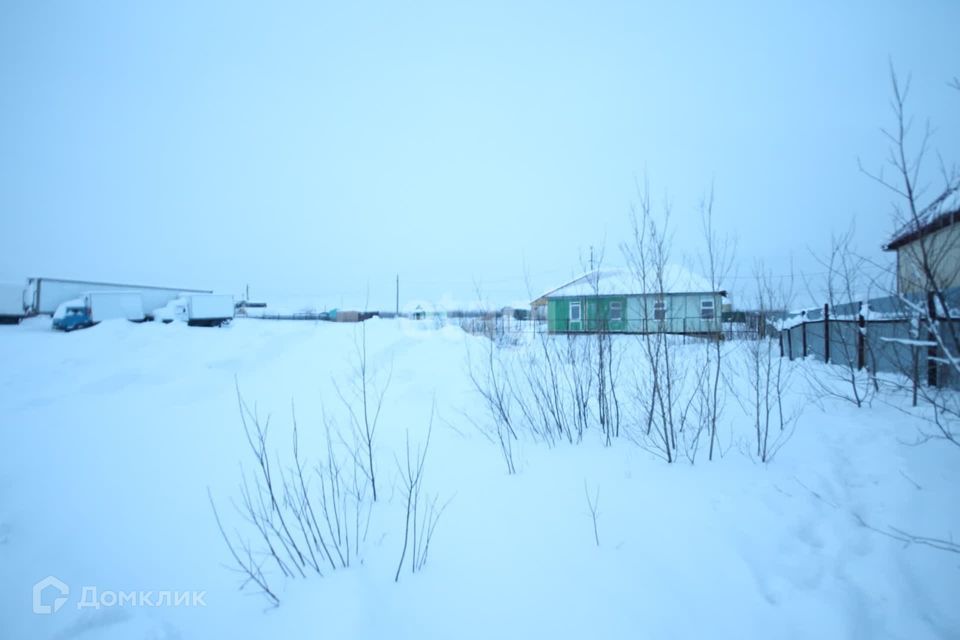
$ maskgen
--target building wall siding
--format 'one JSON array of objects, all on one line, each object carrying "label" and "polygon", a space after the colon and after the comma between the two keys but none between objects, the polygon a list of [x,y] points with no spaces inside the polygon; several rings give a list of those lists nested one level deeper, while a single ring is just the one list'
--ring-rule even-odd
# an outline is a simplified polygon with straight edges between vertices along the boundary
[{"label": "building wall siding", "polygon": [[[665,332],[670,333],[719,333],[721,329],[721,296],[717,294],[667,294],[663,296],[641,295],[591,296],[554,298],[548,299],[548,331],[552,333],[592,333],[600,331],[635,333]],[[701,304],[703,300],[714,300],[714,318],[708,319],[701,318]],[[581,322],[570,322],[570,306],[579,302],[581,309]],[[655,302],[661,299],[665,302],[665,316],[662,320],[655,317]],[[620,304],[621,320],[610,319],[611,302]]]},{"label": "building wall siding", "polygon": [[960,224],[953,224],[921,238],[899,248],[897,258],[897,274],[899,293],[925,293],[929,287],[920,269],[925,251],[934,275],[936,287],[941,290],[960,286]]}]

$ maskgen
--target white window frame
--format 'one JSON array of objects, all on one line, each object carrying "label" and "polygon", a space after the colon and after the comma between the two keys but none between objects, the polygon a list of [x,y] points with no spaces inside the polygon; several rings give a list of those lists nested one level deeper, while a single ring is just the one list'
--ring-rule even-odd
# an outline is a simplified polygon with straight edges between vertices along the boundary
[{"label": "white window frame", "polygon": [[[608,311],[609,321],[614,322],[623,322],[623,303],[620,301],[610,301]],[[614,309],[618,310],[615,317],[614,313]]]},{"label": "white window frame", "polygon": [[[582,306],[580,301],[575,301],[571,303],[570,301],[568,314],[570,323],[578,322],[577,323],[582,322]],[[574,317],[574,310],[576,307],[576,317]]]},{"label": "white window frame", "polygon": [[[700,300],[700,315],[701,319],[713,320],[716,316],[716,308],[715,301],[711,298],[708,298]],[[709,310],[709,316],[704,314]]]}]

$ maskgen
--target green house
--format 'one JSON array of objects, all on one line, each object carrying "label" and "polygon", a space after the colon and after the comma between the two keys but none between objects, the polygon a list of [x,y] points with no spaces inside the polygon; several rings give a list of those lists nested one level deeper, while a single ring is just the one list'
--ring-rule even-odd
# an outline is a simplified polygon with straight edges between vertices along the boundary
[{"label": "green house", "polygon": [[532,302],[535,315],[546,319],[548,333],[595,333],[599,332],[644,334],[657,332],[702,335],[717,335],[721,333],[721,309],[725,291],[712,291],[707,281],[679,266],[668,266],[658,278],[649,278],[647,285],[628,269],[603,269],[590,272],[547,292]]}]

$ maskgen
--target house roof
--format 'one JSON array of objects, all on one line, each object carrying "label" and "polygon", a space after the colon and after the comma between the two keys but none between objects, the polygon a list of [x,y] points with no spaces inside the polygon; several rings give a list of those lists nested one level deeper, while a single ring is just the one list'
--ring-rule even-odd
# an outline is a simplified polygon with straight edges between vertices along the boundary
[{"label": "house roof", "polygon": [[887,251],[892,251],[930,234],[960,221],[960,208],[929,216],[927,221],[911,222],[901,228],[887,244],[882,247]]},{"label": "house roof", "polygon": [[652,293],[674,294],[681,293],[715,293],[707,280],[691,272],[683,266],[670,264],[665,267],[663,277],[663,291],[659,291],[660,287],[649,277],[646,284],[632,270],[624,268],[615,268],[599,269],[585,273],[558,287],[547,291],[537,298],[534,302],[552,298],[597,295],[620,295]]}]

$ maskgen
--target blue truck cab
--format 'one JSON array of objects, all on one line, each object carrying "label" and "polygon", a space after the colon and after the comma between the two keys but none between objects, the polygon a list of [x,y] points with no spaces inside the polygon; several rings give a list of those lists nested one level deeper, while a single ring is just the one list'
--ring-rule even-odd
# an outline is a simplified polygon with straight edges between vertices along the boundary
[{"label": "blue truck cab", "polygon": [[93,325],[91,310],[86,307],[83,299],[76,299],[62,303],[57,309],[53,317],[53,328],[67,332],[77,329],[88,327]]}]

